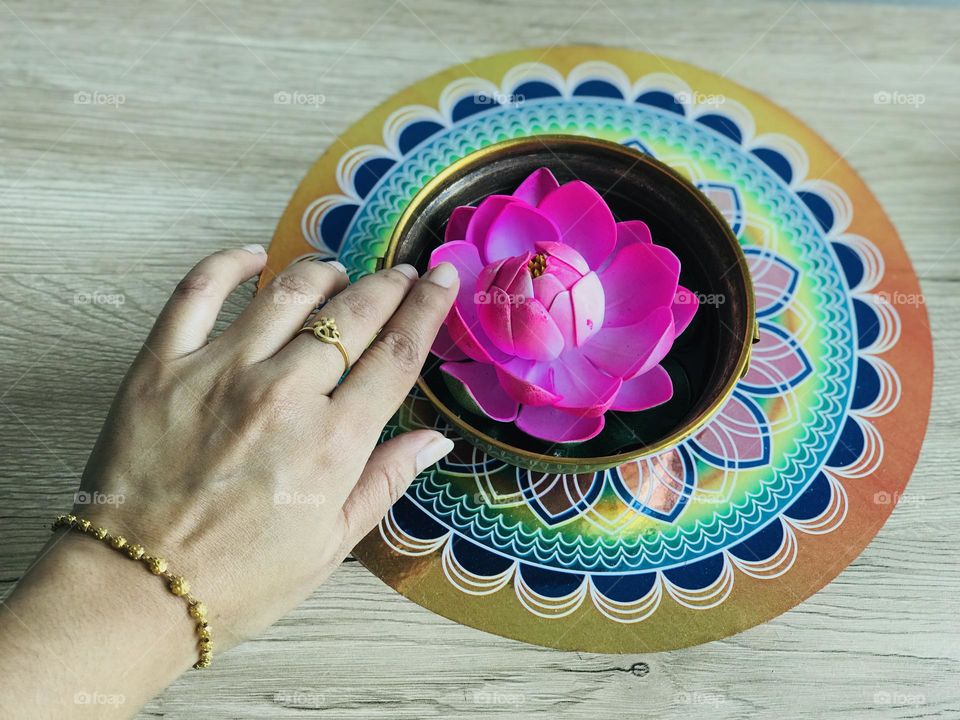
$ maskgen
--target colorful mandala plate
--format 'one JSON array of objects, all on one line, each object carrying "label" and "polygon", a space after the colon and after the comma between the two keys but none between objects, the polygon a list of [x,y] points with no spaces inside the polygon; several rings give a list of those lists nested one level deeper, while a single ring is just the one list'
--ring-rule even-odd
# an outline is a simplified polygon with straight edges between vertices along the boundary
[{"label": "colorful mandala plate", "polygon": [[893,227],[868,189],[842,158],[795,118],[762,97],[711,73],[664,58],[598,47],[563,47],[502,54],[448,70],[395,95],[346,132],[310,170],[281,219],[270,252],[270,269],[277,270],[302,254],[338,255],[354,278],[374,269],[400,213],[422,185],[447,165],[476,149],[507,138],[559,132],[606,138],[639,148],[678,169],[699,186],[726,216],[748,255],[757,292],[761,337],[748,372],[721,413],[700,434],[656,456],[603,472],[575,475],[537,474],[492,459],[460,438],[415,392],[385,431],[387,436],[422,426],[440,429],[459,442],[451,458],[420,476],[380,525],[355,551],[359,560],[398,591],[442,616],[501,635],[551,647],[604,652],[660,651],[712,640],[749,628],[791,608],[834,578],[875,536],[907,483],[921,444],[929,410],[932,375],[931,339],[918,283]]}]

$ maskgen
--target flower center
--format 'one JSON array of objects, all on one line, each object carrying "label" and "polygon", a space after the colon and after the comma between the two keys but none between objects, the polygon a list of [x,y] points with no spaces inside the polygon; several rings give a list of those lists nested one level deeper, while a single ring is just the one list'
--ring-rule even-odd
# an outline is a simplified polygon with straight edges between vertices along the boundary
[{"label": "flower center", "polygon": [[528,268],[532,278],[537,278],[544,274],[547,266],[547,256],[543,253],[538,253],[528,262]]}]

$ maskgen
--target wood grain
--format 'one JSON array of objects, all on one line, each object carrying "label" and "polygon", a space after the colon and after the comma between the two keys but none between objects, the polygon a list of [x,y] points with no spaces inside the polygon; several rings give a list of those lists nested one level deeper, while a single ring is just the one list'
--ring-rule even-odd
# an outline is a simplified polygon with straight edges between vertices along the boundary
[{"label": "wood grain", "polygon": [[[115,387],[172,285],[197,258],[220,247],[267,241],[287,199],[312,161],[372,105],[430,72],[494,52],[530,45],[591,42],[651,51],[724,73],[789,108],[831,142],[862,174],[896,223],[922,280],[936,345],[935,396],[927,440],[907,497],[863,555],[821,593],[776,620],[724,641],[673,653],[621,657],[552,652],[487,635],[444,620],[395,594],[354,562],[348,562],[309,601],[259,639],[226,654],[213,672],[190,673],[145,709],[143,718],[404,718],[605,716],[853,718],[960,717],[960,655],[957,484],[960,371],[960,122],[959,9],[942,3],[728,2],[528,0],[521,3],[440,0],[268,1],[207,0],[148,3],[0,1],[0,592],[7,593],[45,537],[50,516],[65,508]],[[324,94],[320,109],[273,104],[277,91]],[[874,92],[922,93],[919,107],[874,104]],[[123,96],[122,104],[77,104],[73,96],[83,92]],[[228,320],[248,297],[246,289],[232,299]]]}]

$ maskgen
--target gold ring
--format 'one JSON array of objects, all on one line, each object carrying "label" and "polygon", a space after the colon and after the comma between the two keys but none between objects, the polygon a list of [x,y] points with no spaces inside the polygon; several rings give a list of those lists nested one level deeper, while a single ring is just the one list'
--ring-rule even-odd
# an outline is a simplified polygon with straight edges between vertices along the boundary
[{"label": "gold ring", "polygon": [[339,351],[345,364],[345,369],[349,369],[351,365],[347,352],[341,342],[341,334],[334,319],[330,317],[321,317],[312,323],[302,328],[299,332],[309,332],[320,341],[326,344],[334,345]]}]

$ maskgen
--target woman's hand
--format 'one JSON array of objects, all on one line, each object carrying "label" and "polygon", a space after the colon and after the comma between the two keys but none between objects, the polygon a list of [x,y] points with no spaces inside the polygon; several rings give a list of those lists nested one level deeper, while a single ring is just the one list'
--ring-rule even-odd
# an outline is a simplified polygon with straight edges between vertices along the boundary
[{"label": "woman's hand", "polygon": [[[189,579],[192,594],[206,603],[214,638],[214,663],[220,651],[256,634],[301,601],[322,582],[399,497],[417,473],[449,452],[453,444],[436,431],[414,431],[377,446],[381,431],[416,380],[435,336],[456,294],[459,281],[451,264],[440,265],[421,279],[410,265],[384,270],[349,285],[341,265],[301,261],[283,271],[217,339],[208,339],[225,298],[242,282],[264,269],[265,253],[256,248],[222,251],[201,261],[177,287],[122,384],[85,471],[79,497],[92,502],[75,505],[74,512],[168,560],[171,569]],[[158,632],[170,675],[183,671],[197,659],[196,637],[182,601],[168,594],[162,583],[139,566],[91,540],[73,533],[54,537],[45,554],[8,602],[25,625],[41,622],[70,625],[70,619],[30,618],[37,592],[50,593],[64,573],[98,574],[129,602],[143,602],[139,625]],[[338,385],[345,364],[337,348],[299,330],[323,302],[322,315],[336,319],[347,354],[355,361],[348,376]],[[124,613],[105,591],[102,612],[102,656],[112,649],[111,633],[124,632]]]},{"label": "woman's hand", "polygon": [[[205,259],[180,283],[124,382],[84,474],[82,492],[125,497],[122,505],[76,507],[74,511],[161,553],[188,579],[213,613],[221,648],[253,636],[304,598],[339,564],[350,549],[374,526],[422,468],[439,460],[453,445],[437,433],[428,431],[407,434],[375,448],[382,430],[416,380],[431,343],[456,294],[457,277],[451,265],[420,280],[411,265],[385,270],[349,285],[340,265],[301,261],[281,273],[219,338],[207,340],[225,298],[239,283],[263,269],[264,254],[231,249]],[[338,350],[309,334],[296,335],[317,305],[326,302],[321,314],[336,319],[348,357],[356,360],[347,378],[337,386],[345,365]]]}]

